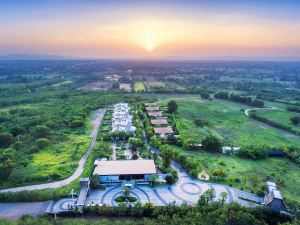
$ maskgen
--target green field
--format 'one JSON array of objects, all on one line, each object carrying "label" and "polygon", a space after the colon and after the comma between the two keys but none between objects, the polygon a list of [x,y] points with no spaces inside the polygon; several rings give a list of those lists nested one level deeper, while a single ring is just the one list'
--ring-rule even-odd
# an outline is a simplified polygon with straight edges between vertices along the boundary
[{"label": "green field", "polygon": [[[201,99],[194,96],[174,98],[178,105],[178,109],[176,115],[176,124],[180,134],[185,139],[191,139],[201,141],[206,135],[211,134],[217,135],[223,140],[225,144],[232,144],[239,146],[246,144],[267,144],[273,146],[289,145],[300,146],[299,137],[248,118],[243,111],[249,107],[244,105],[227,101],[217,100],[210,101]],[[201,161],[201,168],[210,174],[213,169],[221,169],[225,170],[225,179],[217,182],[226,184],[242,190],[254,192],[264,184],[267,178],[273,179],[279,184],[285,199],[300,201],[300,189],[298,188],[300,184],[300,169],[296,164],[286,159],[274,158],[268,158],[256,161],[222,154],[216,154],[201,152],[187,152]],[[209,125],[201,128],[197,127],[194,123],[194,118],[202,118],[208,121]],[[157,102],[164,107],[171,98]],[[182,148],[174,147],[181,151],[185,151]]]},{"label": "green field", "polygon": [[295,125],[291,122],[290,118],[294,116],[300,116],[300,114],[283,110],[275,109],[273,110],[257,110],[257,114],[265,117],[268,118],[268,119],[291,127],[292,129],[300,132],[300,125]]},{"label": "green field", "polygon": [[167,88],[172,89],[181,90],[185,90],[185,87],[184,87],[177,83],[173,82],[167,82],[165,83],[167,87]]},{"label": "green field", "polygon": [[[276,158],[268,158],[260,160],[251,160],[223,154],[214,154],[201,151],[197,152],[189,152],[187,153],[200,161],[203,169],[210,175],[211,170],[220,168],[225,170],[225,177],[224,181],[215,181],[218,183],[222,183],[240,189],[247,191],[255,191],[256,188],[265,184],[265,180],[268,178],[274,179],[280,187],[284,197],[290,200],[297,200],[300,204],[300,189],[298,188],[300,185],[300,170],[298,166],[292,162],[286,159]],[[233,181],[235,178],[239,178],[240,182]],[[176,147],[177,150],[184,151],[180,148]]]},{"label": "green field", "polygon": [[149,89],[154,88],[154,89],[159,88],[157,89],[165,88],[166,86],[164,82],[157,81],[153,81],[151,82],[146,82],[145,84],[148,90]]},{"label": "green field", "polygon": [[143,83],[144,82],[138,82],[140,81],[134,83],[134,88],[135,92],[141,92],[145,91],[145,87]]},{"label": "green field", "polygon": [[[248,106],[227,101],[217,100],[210,101],[202,100],[198,97],[188,97],[186,98],[179,98],[175,99],[178,105],[178,109],[176,117],[176,122],[180,135],[186,138],[191,138],[200,141],[208,134],[213,134],[218,136],[223,140],[225,144],[233,144],[238,146],[246,144],[256,144],[258,143],[278,146],[279,145],[293,145],[300,147],[299,136],[288,133],[290,132],[283,131],[250,119],[245,115],[243,109],[249,108]],[[201,118],[206,119],[209,123],[209,125],[202,128],[196,126],[193,121],[196,118]],[[162,105],[166,105],[170,98],[159,102]]]}]

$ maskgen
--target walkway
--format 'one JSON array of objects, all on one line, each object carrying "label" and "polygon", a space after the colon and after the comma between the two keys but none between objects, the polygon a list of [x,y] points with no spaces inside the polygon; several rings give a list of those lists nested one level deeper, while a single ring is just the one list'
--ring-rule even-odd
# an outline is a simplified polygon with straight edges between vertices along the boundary
[{"label": "walkway", "polygon": [[92,131],[91,132],[91,143],[86,152],[79,162],[78,166],[74,173],[69,177],[63,180],[55,182],[36,185],[25,186],[0,190],[0,192],[12,192],[38,190],[45,189],[58,188],[69,185],[69,184],[80,176],[84,169],[84,166],[87,159],[91,151],[91,149],[93,149],[95,145],[99,127],[105,114],[106,110],[107,109],[100,109],[96,111],[96,115],[92,123],[94,127]]},{"label": "walkway", "polygon": [[116,153],[116,140],[113,140],[112,143],[112,160],[117,160]]}]

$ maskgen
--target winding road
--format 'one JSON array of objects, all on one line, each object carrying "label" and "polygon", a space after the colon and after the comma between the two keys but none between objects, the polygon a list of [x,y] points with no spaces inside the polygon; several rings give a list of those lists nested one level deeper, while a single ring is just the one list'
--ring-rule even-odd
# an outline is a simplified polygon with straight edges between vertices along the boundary
[{"label": "winding road", "polygon": [[91,132],[91,142],[86,152],[81,159],[78,164],[78,166],[74,173],[69,177],[63,180],[58,181],[50,183],[47,183],[35,185],[23,186],[14,188],[4,189],[0,190],[0,193],[7,192],[32,191],[31,190],[53,189],[60,188],[68,185],[73,181],[79,177],[82,173],[84,169],[84,166],[88,157],[89,156],[91,151],[94,147],[96,142],[97,135],[99,128],[100,125],[102,121],[106,111],[106,109],[97,109],[95,117],[92,122],[93,128]]}]

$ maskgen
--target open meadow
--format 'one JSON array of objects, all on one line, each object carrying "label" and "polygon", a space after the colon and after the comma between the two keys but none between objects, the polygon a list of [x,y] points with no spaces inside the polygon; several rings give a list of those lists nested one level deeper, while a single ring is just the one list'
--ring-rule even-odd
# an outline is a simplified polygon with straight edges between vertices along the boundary
[{"label": "open meadow", "polygon": [[[282,130],[277,129],[260,122],[252,120],[245,115],[244,110],[251,107],[241,104],[228,101],[218,100],[212,100],[212,101],[200,99],[200,97],[189,97],[187,98],[181,98],[175,99],[178,105],[178,110],[176,116],[176,124],[180,134],[188,138],[201,141],[206,135],[211,134],[217,135],[219,137],[223,140],[225,144],[232,144],[238,146],[246,144],[257,144],[280,145],[289,145],[300,146],[299,136],[290,133]],[[209,125],[202,127],[195,126],[194,119],[201,118],[207,120]],[[160,105],[166,105],[171,98],[159,102]]]}]

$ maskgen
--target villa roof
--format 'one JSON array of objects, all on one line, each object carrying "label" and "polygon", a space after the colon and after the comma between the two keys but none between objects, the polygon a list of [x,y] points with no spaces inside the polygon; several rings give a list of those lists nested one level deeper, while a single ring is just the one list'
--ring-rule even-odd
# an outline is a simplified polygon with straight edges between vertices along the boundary
[{"label": "villa roof", "polygon": [[146,110],[149,111],[159,111],[159,107],[155,106],[156,107],[146,107]]},{"label": "villa roof", "polygon": [[152,125],[167,125],[168,123],[169,122],[165,119],[152,119],[151,122]]},{"label": "villa roof", "polygon": [[156,167],[154,163],[154,160],[118,160],[116,161],[98,161],[98,162],[94,170],[93,175],[98,175],[102,176],[109,175],[126,175],[147,174],[155,174],[156,172]]},{"label": "villa roof", "polygon": [[161,127],[157,128],[154,128],[155,135],[156,134],[163,135],[168,134],[172,134],[174,133],[172,128],[170,127]]},{"label": "villa roof", "polygon": [[156,111],[154,112],[148,112],[148,116],[153,117],[159,117],[163,116],[162,111]]},{"label": "villa roof", "polygon": [[158,105],[155,103],[145,103],[143,104],[147,107],[156,107]]}]

